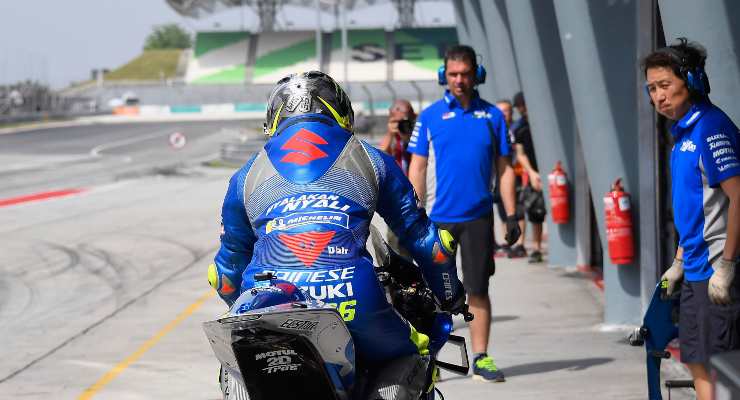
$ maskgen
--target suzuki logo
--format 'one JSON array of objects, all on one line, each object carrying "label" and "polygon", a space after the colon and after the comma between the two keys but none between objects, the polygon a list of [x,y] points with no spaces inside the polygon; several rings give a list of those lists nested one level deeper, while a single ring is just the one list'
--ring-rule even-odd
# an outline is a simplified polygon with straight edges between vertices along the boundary
[{"label": "suzuki logo", "polygon": [[689,152],[693,152],[696,150],[696,146],[691,140],[687,140],[683,142],[680,148],[680,151],[684,152],[689,151]]},{"label": "suzuki logo", "polygon": [[307,164],[317,159],[328,157],[327,153],[318,148],[316,144],[324,145],[329,143],[320,136],[304,128],[302,128],[285,143],[280,150],[294,150],[281,158],[280,162],[293,163],[302,166]]}]

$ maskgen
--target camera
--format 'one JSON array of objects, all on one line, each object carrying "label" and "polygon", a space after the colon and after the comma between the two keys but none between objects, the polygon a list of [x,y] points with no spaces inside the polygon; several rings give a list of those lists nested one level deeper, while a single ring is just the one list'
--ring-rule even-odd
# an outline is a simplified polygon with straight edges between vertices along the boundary
[{"label": "camera", "polygon": [[407,135],[411,134],[413,129],[414,123],[415,122],[409,119],[403,119],[398,122],[398,129],[400,133]]}]

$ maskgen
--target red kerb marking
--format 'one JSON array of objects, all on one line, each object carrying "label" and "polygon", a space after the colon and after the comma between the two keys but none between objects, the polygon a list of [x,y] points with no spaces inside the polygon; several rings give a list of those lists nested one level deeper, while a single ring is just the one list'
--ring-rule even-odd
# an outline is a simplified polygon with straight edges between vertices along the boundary
[{"label": "red kerb marking", "polygon": [[85,189],[77,188],[69,189],[36,193],[28,195],[13,197],[4,199],[0,199],[0,207],[4,207],[23,203],[44,200],[52,198],[59,197],[67,196],[80,193],[86,190]]}]

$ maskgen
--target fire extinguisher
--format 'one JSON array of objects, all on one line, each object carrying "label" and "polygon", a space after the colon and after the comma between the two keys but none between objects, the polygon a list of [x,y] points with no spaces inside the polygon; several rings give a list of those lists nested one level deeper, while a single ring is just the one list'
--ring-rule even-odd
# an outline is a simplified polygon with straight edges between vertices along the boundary
[{"label": "fire extinguisher", "polygon": [[560,160],[558,161],[553,170],[548,176],[548,184],[552,218],[555,224],[564,224],[569,222],[569,202],[567,176],[562,168]]},{"label": "fire extinguisher", "polygon": [[612,264],[629,264],[633,262],[634,258],[631,206],[630,195],[624,191],[619,177],[612,186],[611,191],[606,194],[604,198],[606,227],[608,244],[608,250]]}]

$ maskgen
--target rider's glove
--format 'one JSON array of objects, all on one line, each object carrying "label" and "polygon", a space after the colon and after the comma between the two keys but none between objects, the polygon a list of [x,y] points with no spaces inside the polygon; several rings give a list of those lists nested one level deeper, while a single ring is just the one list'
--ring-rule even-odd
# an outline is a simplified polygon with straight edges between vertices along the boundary
[{"label": "rider's glove", "polygon": [[519,238],[521,234],[521,231],[516,215],[510,215],[506,217],[506,231],[505,240],[509,246],[513,245]]},{"label": "rider's glove", "polygon": [[681,259],[675,258],[670,268],[662,275],[661,279],[661,283],[662,287],[666,289],[666,293],[669,298],[677,288],[677,285],[682,281],[684,273],[683,266],[684,261]]},{"label": "rider's glove", "polygon": [[730,296],[729,290],[734,278],[735,272],[735,261],[731,260],[722,259],[713,266],[714,272],[708,282],[708,294],[711,302],[715,304],[724,305],[730,304],[732,300]]}]

